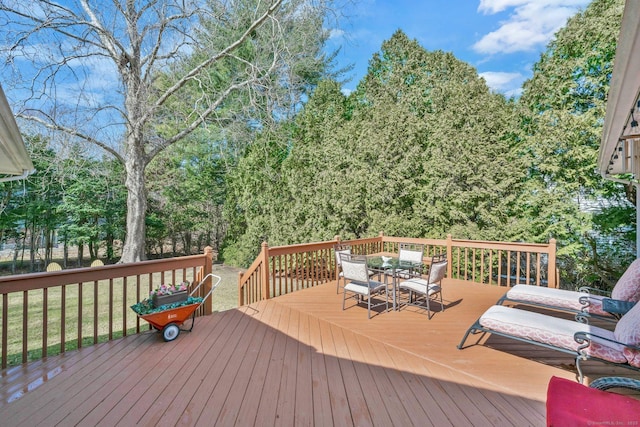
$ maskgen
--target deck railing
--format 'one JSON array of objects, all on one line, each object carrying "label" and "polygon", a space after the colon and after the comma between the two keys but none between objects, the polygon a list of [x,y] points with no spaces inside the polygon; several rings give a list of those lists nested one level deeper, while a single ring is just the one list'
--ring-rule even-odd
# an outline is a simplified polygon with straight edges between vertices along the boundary
[{"label": "deck railing", "polygon": [[[130,306],[146,298],[151,290],[164,283],[174,283],[183,281],[198,282],[212,271],[213,251],[208,246],[203,254],[197,255],[140,262],[0,277],[0,294],[2,301],[0,325],[1,364],[2,368],[88,345],[139,332],[149,325],[131,310]],[[199,315],[211,313],[211,297],[198,310]],[[209,290],[212,283],[205,283],[200,290],[204,296]]]},{"label": "deck railing", "polygon": [[541,286],[558,287],[558,276],[556,266],[556,244],[554,238],[547,244],[476,241],[470,240],[454,239],[450,236],[445,239],[430,239],[390,237],[381,233],[378,237],[346,241],[341,241],[337,235],[334,240],[322,242],[284,246],[270,248],[266,242],[262,244],[261,252],[254,262],[245,273],[239,273],[239,306],[285,294],[301,289],[336,280],[337,270],[333,248],[337,243],[349,243],[356,254],[397,253],[399,243],[415,243],[424,245],[424,258],[426,265],[433,255],[445,253],[449,261],[447,276],[452,282],[473,282],[501,286],[512,286],[517,283],[524,283]]},{"label": "deck railing", "polygon": [[[335,280],[336,276],[335,256],[333,250],[333,246],[341,241],[337,236],[335,240],[322,242],[275,247],[270,248],[266,242],[262,244],[262,248],[260,254],[246,272],[239,274],[239,306],[270,298]],[[364,254],[379,252],[382,248],[380,238],[376,238],[353,240],[349,241],[353,253]]]}]

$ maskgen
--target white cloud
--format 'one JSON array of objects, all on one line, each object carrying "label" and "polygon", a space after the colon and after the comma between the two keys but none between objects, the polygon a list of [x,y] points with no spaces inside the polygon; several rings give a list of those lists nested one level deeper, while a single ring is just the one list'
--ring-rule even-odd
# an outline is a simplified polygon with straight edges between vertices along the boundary
[{"label": "white cloud", "polygon": [[521,87],[517,87],[519,88],[516,88],[503,92],[503,95],[508,98],[518,98],[522,95],[523,91],[523,88]]},{"label": "white cloud", "polygon": [[510,8],[526,5],[532,3],[547,7],[554,7],[558,6],[565,7],[582,7],[589,3],[590,0],[480,0],[480,4],[478,8],[479,12],[485,12],[485,14],[493,14],[498,13]]},{"label": "white cloud", "polygon": [[499,28],[482,37],[473,47],[475,51],[485,54],[510,53],[521,51],[530,51],[545,45],[566,22],[568,18],[575,14],[581,7],[585,7],[590,0],[480,0],[478,11],[485,14],[494,14],[513,9],[510,13],[508,19],[501,22]]},{"label": "white cloud", "polygon": [[493,91],[502,93],[509,97],[510,96],[518,96],[521,92],[521,85],[525,78],[523,74],[516,72],[484,72],[479,74],[485,80],[487,84]]},{"label": "white cloud", "polygon": [[345,35],[345,31],[341,29],[335,28],[329,30],[329,39],[342,39]]}]

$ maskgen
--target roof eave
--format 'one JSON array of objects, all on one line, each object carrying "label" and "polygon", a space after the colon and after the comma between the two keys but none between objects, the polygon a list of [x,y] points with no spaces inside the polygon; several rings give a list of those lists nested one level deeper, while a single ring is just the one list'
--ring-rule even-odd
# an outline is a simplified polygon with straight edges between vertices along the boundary
[{"label": "roof eave", "polygon": [[[627,124],[631,108],[635,106],[640,94],[640,25],[640,2],[636,0],[627,0],[625,6],[615,59],[613,73],[610,86],[598,162],[598,169],[603,177],[607,177],[612,157]],[[629,173],[633,171],[624,170],[620,173]]]},{"label": "roof eave", "polygon": [[25,177],[35,169],[25,146],[14,116],[1,86],[0,87],[0,174],[13,175],[18,175],[19,177],[0,178],[0,182],[17,179]]}]

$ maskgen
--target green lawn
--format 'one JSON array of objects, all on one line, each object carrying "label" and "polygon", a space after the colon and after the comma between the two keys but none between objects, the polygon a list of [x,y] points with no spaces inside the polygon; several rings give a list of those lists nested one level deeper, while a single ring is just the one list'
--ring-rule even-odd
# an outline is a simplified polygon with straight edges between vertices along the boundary
[{"label": "green lawn", "polygon": [[214,264],[213,269],[213,273],[221,277],[222,279],[220,284],[212,294],[212,305],[213,311],[224,311],[238,306],[238,288],[239,272],[244,270],[238,268],[226,266],[222,264]]}]

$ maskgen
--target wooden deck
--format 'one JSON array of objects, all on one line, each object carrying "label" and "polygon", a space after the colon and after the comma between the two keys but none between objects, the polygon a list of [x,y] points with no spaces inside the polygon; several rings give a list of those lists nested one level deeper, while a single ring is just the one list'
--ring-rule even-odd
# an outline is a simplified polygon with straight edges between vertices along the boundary
[{"label": "wooden deck", "polygon": [[[480,285],[444,285],[446,309],[429,320],[424,312],[414,309],[382,313],[367,321],[366,308],[354,307],[341,311],[341,296],[336,295],[334,282],[248,306],[197,319],[193,333],[183,333],[172,343],[163,343],[159,333],[151,331],[3,371],[0,386],[0,425],[7,426],[62,425],[296,425],[437,425],[545,426],[545,400],[547,383],[552,375],[574,378],[572,357],[494,336],[482,343],[457,351],[456,346],[474,320],[501,296],[505,289]],[[587,376],[633,372],[593,362],[584,365]]]}]

